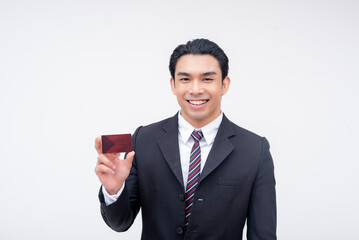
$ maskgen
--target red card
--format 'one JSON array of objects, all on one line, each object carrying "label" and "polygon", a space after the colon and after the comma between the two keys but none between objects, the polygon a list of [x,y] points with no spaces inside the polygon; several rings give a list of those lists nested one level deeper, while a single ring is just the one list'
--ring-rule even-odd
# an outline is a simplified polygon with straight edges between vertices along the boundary
[{"label": "red card", "polygon": [[101,136],[102,144],[102,149],[103,153],[114,153],[127,152],[131,152],[132,150],[132,145],[131,134],[119,134],[115,135],[103,135]]}]

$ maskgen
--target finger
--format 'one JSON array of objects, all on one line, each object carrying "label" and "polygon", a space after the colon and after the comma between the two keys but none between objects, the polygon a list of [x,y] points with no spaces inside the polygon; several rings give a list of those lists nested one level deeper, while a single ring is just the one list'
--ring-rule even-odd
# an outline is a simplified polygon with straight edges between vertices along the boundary
[{"label": "finger", "polygon": [[114,169],[116,168],[115,164],[109,159],[105,156],[105,155],[101,154],[98,156],[98,160],[97,165],[99,165],[103,164],[108,167]]},{"label": "finger", "polygon": [[103,174],[114,174],[115,172],[114,170],[108,167],[103,164],[99,164],[101,165],[97,165],[95,168],[95,172],[97,176],[99,176]]},{"label": "finger", "polygon": [[127,154],[125,159],[123,160],[125,161],[132,164],[132,163],[135,153],[133,150],[132,152],[130,152]]},{"label": "finger", "polygon": [[120,154],[118,153],[104,153],[106,154],[102,154],[107,158],[111,160],[111,161],[119,157]]},{"label": "finger", "polygon": [[95,141],[95,145],[96,151],[99,153],[97,154],[102,154],[102,145],[101,136],[98,136]]}]

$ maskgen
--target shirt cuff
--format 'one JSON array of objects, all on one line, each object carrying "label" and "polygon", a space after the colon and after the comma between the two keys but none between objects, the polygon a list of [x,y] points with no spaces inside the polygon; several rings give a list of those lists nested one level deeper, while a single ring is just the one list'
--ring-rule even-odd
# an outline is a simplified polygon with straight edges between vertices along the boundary
[{"label": "shirt cuff", "polygon": [[121,188],[116,194],[112,195],[109,194],[103,186],[102,187],[102,191],[103,193],[106,206],[107,206],[117,201],[117,200],[121,194],[124,188],[125,184],[126,183],[124,183]]}]

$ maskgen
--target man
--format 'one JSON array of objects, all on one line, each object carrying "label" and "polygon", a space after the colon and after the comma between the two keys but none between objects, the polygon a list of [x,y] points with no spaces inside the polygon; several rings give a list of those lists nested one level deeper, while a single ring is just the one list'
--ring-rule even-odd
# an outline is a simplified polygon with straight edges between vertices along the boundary
[{"label": "man", "polygon": [[138,128],[133,135],[133,152],[128,153],[125,160],[119,160],[118,154],[102,154],[100,137],[96,138],[95,146],[99,154],[95,171],[102,184],[99,195],[103,219],[114,231],[126,231],[132,224],[140,208],[142,209],[142,239],[163,239],[167,240],[180,239],[242,239],[243,228],[247,220],[247,240],[276,239],[276,205],[274,167],[267,140],[230,122],[221,111],[221,98],[229,90],[230,80],[228,73],[228,58],[218,45],[206,39],[197,39],[178,46],[173,52],[170,59],[171,84],[172,92],[176,96],[181,109],[175,116],[150,125]]}]

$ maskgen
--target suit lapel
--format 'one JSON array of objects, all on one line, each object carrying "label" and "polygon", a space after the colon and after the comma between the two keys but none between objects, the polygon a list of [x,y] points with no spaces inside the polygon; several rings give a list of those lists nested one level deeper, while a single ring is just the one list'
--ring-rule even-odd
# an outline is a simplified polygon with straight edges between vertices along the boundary
[{"label": "suit lapel", "polygon": [[167,120],[163,126],[163,130],[165,131],[165,135],[157,141],[161,150],[163,155],[174,174],[182,186],[184,188],[180,157],[179,149],[178,136],[178,118],[177,113],[175,116]]},{"label": "suit lapel", "polygon": [[234,135],[232,124],[226,117],[224,114],[222,122],[218,130],[215,140],[211,149],[200,177],[200,182],[204,180],[212,171],[220,165],[229,154],[233,151],[234,147],[228,138]]},{"label": "suit lapel", "polygon": [[[184,188],[183,178],[180,158],[178,138],[178,118],[177,113],[175,116],[169,119],[164,123],[163,128],[165,135],[158,140],[161,151],[169,166],[179,182]],[[205,165],[202,171],[200,178],[200,182],[204,180],[210,173],[222,163],[229,154],[233,151],[234,147],[228,138],[234,135],[232,124],[224,115],[216,137],[211,150],[209,154]]]}]

